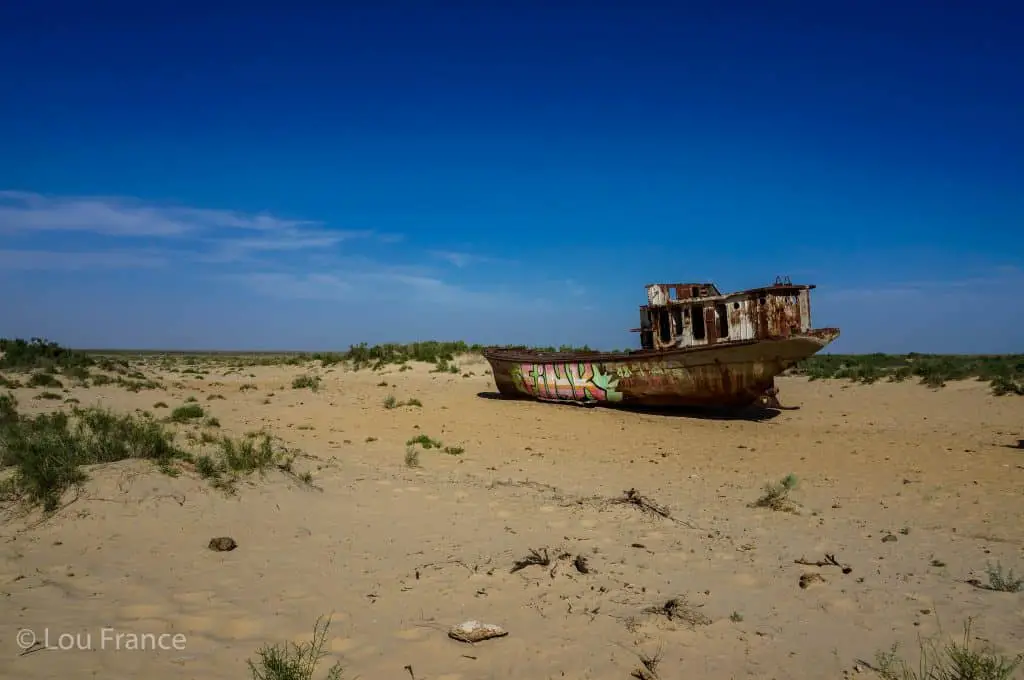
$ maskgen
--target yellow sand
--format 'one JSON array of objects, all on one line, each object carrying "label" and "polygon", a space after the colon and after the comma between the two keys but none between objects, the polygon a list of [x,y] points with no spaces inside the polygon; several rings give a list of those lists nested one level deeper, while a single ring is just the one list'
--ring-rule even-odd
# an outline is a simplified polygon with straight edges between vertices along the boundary
[{"label": "yellow sand", "polygon": [[[296,461],[298,470],[313,470],[317,491],[275,472],[227,497],[193,475],[166,476],[145,462],[131,461],[94,469],[82,495],[48,522],[5,512],[0,539],[0,678],[144,677],[148,680],[248,677],[245,663],[263,643],[308,639],[317,616],[333,614],[325,666],[340,658],[349,677],[407,679],[410,665],[416,680],[628,678],[641,653],[662,652],[662,678],[838,678],[899,641],[913,658],[918,634],[960,636],[966,617],[976,617],[972,634],[1006,652],[1019,652],[1024,638],[1024,595],[984,591],[964,581],[986,578],[987,561],[1024,571],[1024,451],[1007,447],[1024,436],[1024,398],[989,396],[986,384],[966,381],[936,391],[914,384],[856,385],[789,378],[778,381],[783,404],[800,407],[763,422],[663,416],[481,398],[495,389],[483,360],[463,358],[458,362],[472,377],[414,371],[322,370],[323,388],[318,393],[290,388],[300,367],[257,367],[227,376],[149,373],[185,387],[135,393],[113,386],[70,391],[84,405],[100,404],[122,411],[149,409],[159,400],[175,406],[194,394],[232,436],[264,427],[313,457]],[[749,507],[769,482],[795,474],[800,515]],[[60,634],[76,634],[94,651],[48,650],[20,656],[15,634],[25,627],[58,646]],[[447,638],[447,628],[470,618],[501,625],[510,635],[470,646]],[[405,465],[406,440],[421,433],[466,450],[461,456],[423,449],[418,469]],[[694,626],[643,611],[678,596],[712,622]],[[678,521],[645,514],[634,506],[602,504],[631,488],[667,507]],[[166,649],[133,651],[123,647],[140,633],[163,634]],[[547,549],[555,567],[510,568],[531,549]],[[15,391],[26,412],[54,406],[31,398],[42,389]],[[240,546],[232,552],[213,552],[206,547],[214,536],[232,536]],[[800,566],[793,560],[821,561],[827,552],[852,568]],[[388,395],[422,400],[423,407],[383,408]],[[813,571],[825,578],[800,589],[800,576]],[[580,574],[571,561],[585,555],[592,573]]]}]

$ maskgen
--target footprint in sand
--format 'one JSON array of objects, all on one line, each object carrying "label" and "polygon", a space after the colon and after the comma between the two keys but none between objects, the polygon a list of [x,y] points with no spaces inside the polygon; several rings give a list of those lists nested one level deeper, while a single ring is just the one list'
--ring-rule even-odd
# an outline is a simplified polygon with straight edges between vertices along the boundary
[{"label": "footprint in sand", "polygon": [[750,587],[756,586],[758,582],[757,578],[750,574],[746,573],[741,573],[733,576],[733,581],[737,586]]},{"label": "footprint in sand", "polygon": [[259,620],[252,618],[236,618],[221,626],[221,636],[236,639],[244,639],[261,637],[265,629]]},{"label": "footprint in sand", "polygon": [[416,641],[423,640],[431,634],[430,630],[422,628],[410,628],[395,632],[395,637],[403,640],[412,641]]},{"label": "footprint in sand", "polygon": [[[345,654],[356,648],[358,644],[356,640],[352,638],[342,637],[332,638],[329,646],[331,651],[338,654]],[[308,633],[304,636],[298,636],[302,641],[308,640]]]},{"label": "footprint in sand", "polygon": [[381,653],[381,649],[374,645],[369,645],[356,648],[347,652],[345,657],[353,659],[362,659],[377,655]]},{"label": "footprint in sand", "polygon": [[840,598],[826,602],[826,604],[828,611],[848,613],[858,611],[858,604],[849,598]]},{"label": "footprint in sand", "polygon": [[184,615],[172,618],[175,625],[176,629],[186,633],[213,633],[218,632],[221,627],[212,617],[208,616]]},{"label": "footprint in sand", "polygon": [[173,595],[173,599],[180,603],[187,604],[205,605],[210,603],[215,598],[215,591],[198,591],[196,592],[191,592],[177,593]]},{"label": "footprint in sand", "polygon": [[162,617],[166,614],[167,610],[166,606],[157,605],[135,604],[122,607],[118,610],[118,616],[123,619],[131,620],[148,619],[158,619]]},{"label": "footprint in sand", "polygon": [[148,633],[159,634],[169,632],[184,632],[173,621],[169,623],[166,619],[160,618],[144,618],[140,619],[133,619],[125,626],[120,626],[119,629],[125,631],[130,630],[139,633]]},{"label": "footprint in sand", "polygon": [[282,601],[287,602],[299,600],[306,600],[311,599],[311,595],[303,589],[299,588],[286,588],[277,594],[277,597]]}]

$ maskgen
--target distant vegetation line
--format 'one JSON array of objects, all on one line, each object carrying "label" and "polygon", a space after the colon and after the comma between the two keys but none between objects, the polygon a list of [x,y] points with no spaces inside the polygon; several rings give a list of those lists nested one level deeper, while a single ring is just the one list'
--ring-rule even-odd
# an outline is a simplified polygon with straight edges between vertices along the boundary
[{"label": "distant vegetation line", "polygon": [[[73,351],[98,356],[108,355],[121,356],[130,355],[147,356],[158,356],[162,355],[179,356],[298,356],[310,357],[328,355],[341,355],[346,356],[365,350],[375,354],[384,353],[394,350],[414,353],[416,347],[435,347],[443,351],[450,351],[454,354],[481,353],[486,346],[460,341],[435,341],[431,340],[412,343],[386,343],[370,346],[366,343],[351,346],[346,350],[255,350],[233,349],[211,350],[141,349],[77,348]],[[596,351],[587,345],[580,346],[562,345],[563,346],[530,347],[542,351]],[[628,351],[615,349],[608,352]]]},{"label": "distant vegetation line", "polygon": [[[404,365],[412,361],[431,363],[441,372],[459,370],[451,364],[458,355],[481,352],[484,346],[462,342],[427,341],[404,344],[388,343],[370,346],[364,342],[339,352],[265,351],[104,350],[73,350],[45,339],[0,339],[0,369],[41,369],[46,373],[73,372],[81,374],[91,366],[110,371],[114,363],[118,365],[115,372],[124,373],[131,357],[155,359],[171,364],[178,361],[195,362],[203,358],[242,365],[299,365],[318,360],[324,367],[348,361],[355,370],[366,368],[376,370],[388,365]],[[1024,354],[1002,355],[949,355],[912,353],[901,355],[875,354],[819,354],[804,361],[788,372],[815,380],[828,378],[870,383],[879,381],[898,382],[912,379],[932,387],[942,387],[947,381],[973,379],[989,382],[995,395],[1024,394]],[[537,347],[543,351],[593,351],[588,346]],[[140,380],[145,376],[130,374],[125,377]]]},{"label": "distant vegetation line", "polygon": [[803,361],[792,372],[798,375],[804,375],[813,380],[830,378],[843,379],[868,384],[883,380],[890,382],[900,382],[911,379],[932,387],[942,387],[947,381],[972,379],[989,382],[995,395],[1013,394],[1024,395],[1024,355],[960,355],[911,353],[903,355],[876,354],[846,355],[835,354],[817,355]]}]

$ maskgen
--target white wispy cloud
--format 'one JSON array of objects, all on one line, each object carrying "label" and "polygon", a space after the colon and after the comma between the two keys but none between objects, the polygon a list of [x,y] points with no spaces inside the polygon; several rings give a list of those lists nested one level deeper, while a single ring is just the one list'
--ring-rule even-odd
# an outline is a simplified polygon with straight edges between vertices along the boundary
[{"label": "white wispy cloud", "polygon": [[585,295],[587,291],[585,287],[577,281],[573,279],[569,279],[563,282],[567,294],[574,297],[580,297]]},{"label": "white wispy cloud", "polygon": [[168,263],[167,258],[146,252],[129,252],[114,251],[92,252],[69,252],[46,250],[0,250],[0,270],[9,271],[78,271],[90,269],[130,269],[162,267]]},{"label": "white wispy cloud", "polygon": [[[258,294],[282,300],[373,301],[411,310],[428,308],[458,310],[546,304],[519,289],[501,290],[454,281],[425,265],[404,265],[361,256],[348,243],[362,240],[391,245],[402,240],[402,235],[366,229],[338,229],[319,221],[189,206],[158,204],[133,198],[102,196],[51,196],[25,191],[0,191],[0,234],[16,235],[24,250],[0,249],[0,269],[12,272],[32,270],[62,270],[67,271],[152,268],[173,264],[187,274],[202,266],[202,276],[243,287]],[[428,250],[427,255],[461,269],[474,264],[498,262],[486,255],[452,250]],[[83,247],[78,253],[54,247],[54,234],[74,234]],[[580,294],[575,282],[566,282],[562,295]],[[112,241],[119,246],[105,251],[98,245]]]},{"label": "white wispy cloud", "polygon": [[197,256],[201,261],[212,262],[235,262],[254,261],[270,253],[296,253],[302,251],[321,252],[335,248],[343,242],[374,237],[374,233],[368,230],[360,231],[321,231],[317,232],[286,229],[272,235],[237,238],[209,239],[205,242],[209,245],[208,251]]},{"label": "white wispy cloud", "polygon": [[[191,248],[197,261],[211,263],[240,262],[273,253],[330,250],[347,241],[371,239],[393,243],[401,238],[395,234],[380,234],[368,229],[336,229],[318,221],[286,218],[264,213],[255,214],[236,211],[149,203],[134,198],[99,196],[50,196],[26,191],[0,191],[0,234],[16,234],[31,238],[59,232],[119,238],[127,240],[157,238]],[[82,264],[93,262],[100,267],[105,260],[95,254],[83,253],[79,260]],[[53,263],[73,261],[71,253],[50,259]],[[119,262],[131,260],[130,253],[121,253]],[[46,260],[35,260],[41,268]]]},{"label": "white wispy cloud", "polygon": [[486,264],[513,264],[510,260],[506,260],[471,252],[452,250],[429,250],[428,255],[432,257],[446,262],[458,268],[465,268],[473,265]]},{"label": "white wispy cloud", "polygon": [[448,262],[454,266],[462,268],[474,263],[485,261],[485,258],[469,253],[441,250],[432,250],[428,253],[433,257]]},{"label": "white wispy cloud", "polygon": [[961,297],[965,295],[990,296],[1003,291],[1024,288],[1024,270],[1012,265],[1000,265],[973,276],[961,276],[957,278],[925,280],[892,281],[888,282],[878,281],[866,286],[831,289],[823,288],[817,293],[817,297],[837,301],[850,300],[919,297],[938,298]]},{"label": "white wispy cloud", "polygon": [[[346,240],[375,237],[375,232],[366,229],[352,230],[331,229],[319,221],[284,218],[265,213],[250,214],[237,211],[148,203],[132,198],[96,196],[88,197],[59,197],[21,191],[0,191],[0,232],[36,234],[51,232],[77,232],[126,238],[178,237],[209,238],[214,235],[218,244],[228,251],[271,251],[329,247]],[[387,234],[383,237],[392,240],[395,235]]]},{"label": "white wispy cloud", "polygon": [[373,271],[315,272],[304,273],[284,272],[255,272],[225,275],[227,279],[250,287],[264,294],[287,299],[309,299],[338,301],[356,299],[372,300],[378,302],[390,299],[402,299],[406,300],[427,298],[432,303],[468,301],[470,294],[437,278],[419,275],[413,275],[379,264]]},{"label": "white wispy cloud", "polygon": [[234,211],[148,204],[137,199],[98,196],[90,197],[57,197],[22,191],[0,191],[0,230],[11,232],[75,231],[122,237],[171,237],[213,230],[226,229],[265,232],[296,230],[320,226],[318,222],[284,219],[266,214],[245,214]]},{"label": "white wispy cloud", "polygon": [[243,286],[263,295],[286,300],[316,300],[342,303],[359,302],[387,305],[397,309],[426,311],[441,308],[465,312],[486,310],[490,311],[531,306],[539,310],[550,308],[551,302],[541,296],[533,296],[521,290],[486,289],[456,284],[445,280],[421,267],[394,266],[368,261],[356,266],[351,260],[342,267],[305,272],[285,271],[252,272],[221,275],[219,280]]}]

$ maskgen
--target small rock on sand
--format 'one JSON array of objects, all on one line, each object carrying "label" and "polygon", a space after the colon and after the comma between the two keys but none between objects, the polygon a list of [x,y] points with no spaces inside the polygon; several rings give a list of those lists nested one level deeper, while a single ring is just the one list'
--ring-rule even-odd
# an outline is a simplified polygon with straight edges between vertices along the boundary
[{"label": "small rock on sand", "polygon": [[799,581],[799,588],[804,589],[815,583],[825,583],[824,577],[817,573],[811,572],[801,574]]},{"label": "small rock on sand", "polygon": [[229,551],[234,550],[237,546],[236,541],[230,537],[216,537],[209,540],[208,548],[211,550],[218,551]]},{"label": "small rock on sand", "polygon": [[459,641],[473,643],[493,638],[502,637],[508,635],[507,631],[497,625],[482,623],[480,621],[470,620],[452,627],[448,633],[449,637]]}]

